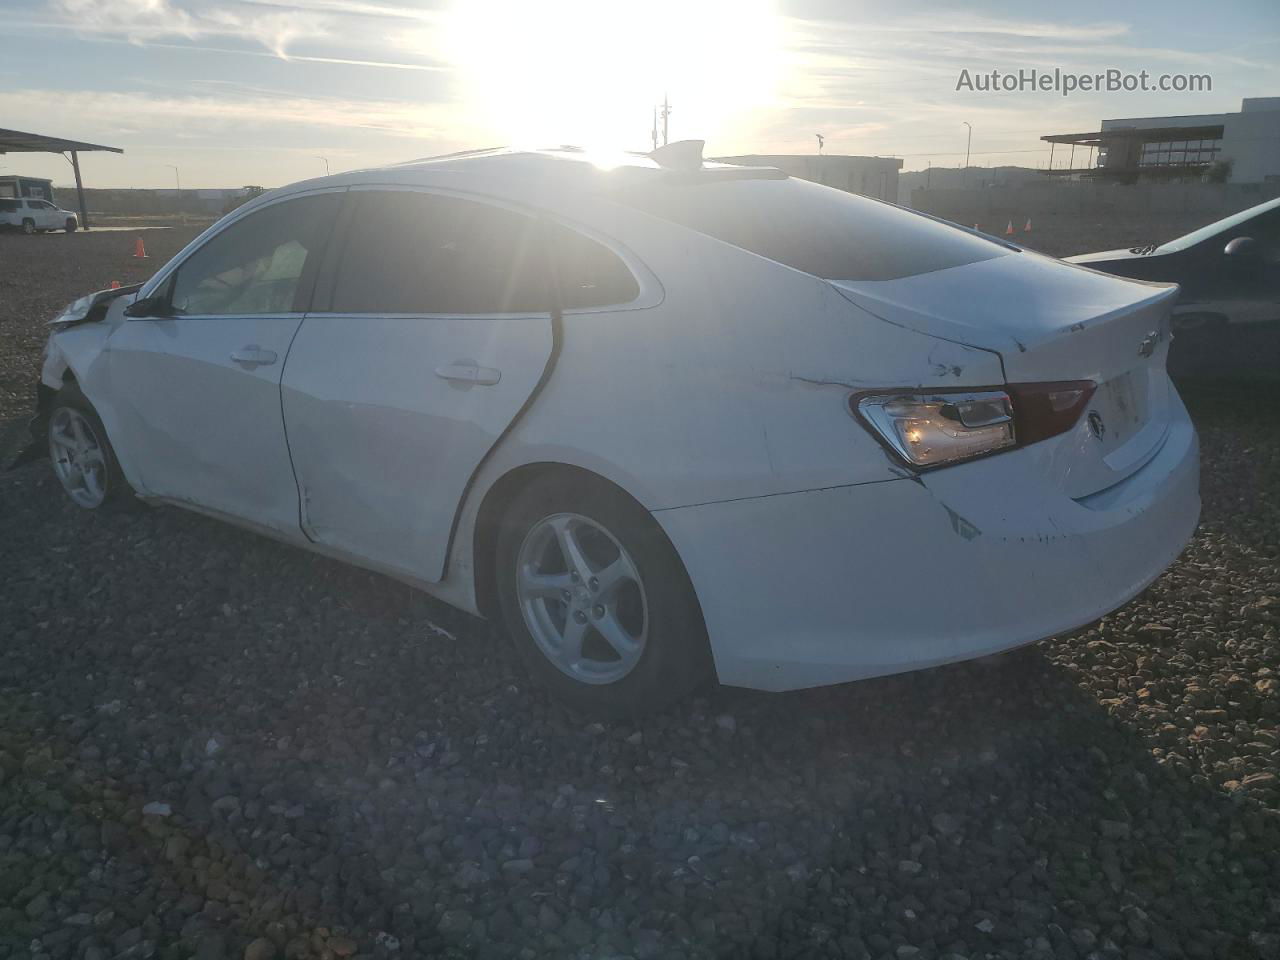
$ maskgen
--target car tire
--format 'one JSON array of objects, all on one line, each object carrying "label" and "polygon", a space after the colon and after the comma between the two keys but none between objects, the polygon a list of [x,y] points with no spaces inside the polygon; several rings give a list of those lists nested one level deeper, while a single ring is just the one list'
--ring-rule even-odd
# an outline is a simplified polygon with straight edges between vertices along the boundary
[{"label": "car tire", "polygon": [[23,218],[21,225],[22,232],[27,235],[34,235],[36,232],[35,221],[30,218]]},{"label": "car tire", "polygon": [[67,218],[64,228],[65,232],[69,234],[77,231],[78,225],[76,220],[72,218]]},{"label": "car tire", "polygon": [[62,387],[52,402],[47,421],[49,453],[55,476],[72,502],[85,509],[130,509],[138,503],[133,490],[124,477],[102,421],[93,406],[73,382]]},{"label": "car tire", "polygon": [[[626,717],[658,711],[695,689],[713,674],[703,616],[687,574],[675,550],[651,514],[620,491],[604,483],[556,473],[540,476],[514,497],[498,525],[496,582],[503,620],[518,653],[532,674],[563,703],[597,717]],[[563,537],[568,535],[584,567],[567,562]],[[571,649],[576,645],[581,655],[575,664]],[[606,579],[598,585],[595,573]]]}]

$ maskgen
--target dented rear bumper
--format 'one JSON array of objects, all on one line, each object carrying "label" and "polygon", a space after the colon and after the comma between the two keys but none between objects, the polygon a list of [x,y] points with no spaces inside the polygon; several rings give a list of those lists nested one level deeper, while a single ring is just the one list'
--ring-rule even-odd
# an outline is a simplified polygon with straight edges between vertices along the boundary
[{"label": "dented rear bumper", "polygon": [[1182,552],[1199,519],[1199,442],[1184,407],[1177,398],[1163,444],[1145,465],[1121,482],[1089,497],[1074,499],[1047,487],[1031,447],[909,479],[664,510],[655,514],[684,560],[702,606],[721,682],[773,691],[815,686],[906,671],[990,654],[1079,628],[1122,606],[1154,580]]}]

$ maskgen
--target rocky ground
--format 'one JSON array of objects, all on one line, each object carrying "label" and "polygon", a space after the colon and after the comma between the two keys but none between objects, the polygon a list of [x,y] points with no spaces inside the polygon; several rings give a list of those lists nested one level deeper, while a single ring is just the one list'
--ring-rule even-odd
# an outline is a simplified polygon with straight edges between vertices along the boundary
[{"label": "rocky ground", "polygon": [[[498,634],[400,585],[174,509],[91,516],[68,504],[43,462],[0,477],[0,958],[543,957],[1280,958],[1280,439],[1276,388],[1195,385],[1185,390],[1204,442],[1204,522],[1185,556],[1132,605],[1085,633],[991,661],[780,697],[716,689],[644,723],[593,724],[559,709],[526,680]],[[129,259],[131,234],[0,239],[0,420],[26,414],[46,316],[79,293],[151,268]],[[174,252],[186,238],[160,230],[146,235],[153,258]]]}]

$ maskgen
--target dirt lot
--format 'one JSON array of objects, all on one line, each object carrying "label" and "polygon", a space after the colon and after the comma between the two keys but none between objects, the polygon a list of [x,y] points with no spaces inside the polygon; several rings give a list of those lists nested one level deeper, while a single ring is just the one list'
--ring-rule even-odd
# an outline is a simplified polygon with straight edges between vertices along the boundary
[{"label": "dirt lot", "polygon": [[[1185,556],[1133,604],[1077,638],[1049,641],[1003,659],[781,697],[718,689],[645,723],[590,724],[557,708],[527,682],[497,634],[403,586],[170,508],[96,517],[69,505],[43,461],[0,477],[0,958],[526,957],[1280,958],[1280,431],[1276,389],[1198,385],[1185,390],[1204,442],[1204,522]],[[132,234],[0,238],[0,421],[26,416],[47,317],[81,292],[143,277],[187,239],[176,230],[147,233],[151,261],[132,261]]]}]

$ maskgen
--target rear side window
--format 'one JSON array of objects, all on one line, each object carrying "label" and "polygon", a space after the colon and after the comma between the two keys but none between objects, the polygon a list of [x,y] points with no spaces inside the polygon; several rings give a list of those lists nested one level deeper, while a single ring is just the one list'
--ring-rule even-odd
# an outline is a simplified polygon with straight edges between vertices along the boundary
[{"label": "rear side window", "polygon": [[0,198],[0,212],[13,212],[20,209],[19,201],[12,199],[8,199]]},{"label": "rear side window", "polygon": [[621,194],[616,198],[636,208],[817,277],[834,280],[889,280],[992,259],[1012,252],[1010,248],[901,208],[795,178],[692,183],[659,182]]},{"label": "rear side window", "polygon": [[627,304],[639,296],[639,284],[630,270],[617,255],[605,246],[567,227],[551,223],[547,228],[547,249],[556,266],[560,284],[563,309],[582,309]]},{"label": "rear side window", "polygon": [[544,252],[536,237],[537,222],[529,216],[481,203],[453,197],[407,191],[355,191],[351,195],[355,203],[343,251],[336,264],[331,311],[339,313],[475,314],[540,313],[550,310],[550,298]]},{"label": "rear side window", "polygon": [[298,312],[304,310],[311,291],[303,288],[302,276],[309,263],[313,266],[332,228],[342,197],[331,193],[298,198],[269,205],[231,224],[198,249],[177,268],[170,299],[175,314],[200,315],[242,315]]}]

